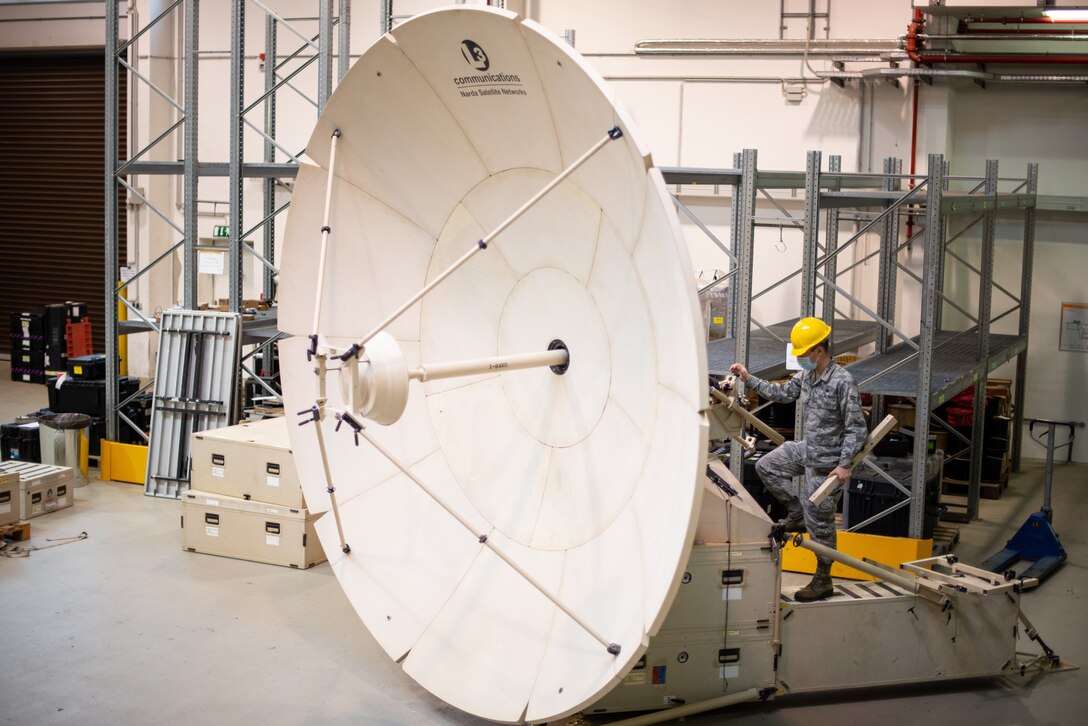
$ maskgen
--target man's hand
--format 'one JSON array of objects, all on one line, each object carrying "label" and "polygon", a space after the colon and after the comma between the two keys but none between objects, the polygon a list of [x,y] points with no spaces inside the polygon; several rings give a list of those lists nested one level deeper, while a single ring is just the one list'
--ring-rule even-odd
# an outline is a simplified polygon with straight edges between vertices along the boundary
[{"label": "man's hand", "polygon": [[735,363],[730,366],[730,373],[739,377],[744,383],[748,383],[749,377],[749,373],[745,366],[739,363]]},{"label": "man's hand", "polygon": [[840,466],[832,470],[831,474],[840,480],[845,487],[849,482],[852,473],[851,469]]}]

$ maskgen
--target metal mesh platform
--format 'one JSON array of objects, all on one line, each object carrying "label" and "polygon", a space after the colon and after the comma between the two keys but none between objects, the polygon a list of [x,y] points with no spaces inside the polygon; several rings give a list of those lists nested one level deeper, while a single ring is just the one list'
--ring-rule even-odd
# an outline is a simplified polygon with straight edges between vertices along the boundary
[{"label": "metal mesh platform", "polygon": [[[939,405],[971,384],[976,367],[977,334],[964,335],[955,340],[956,332],[937,332],[933,355],[931,393],[933,405]],[[912,397],[917,395],[919,362],[917,358],[893,370],[889,369],[915,352],[907,344],[901,343],[883,354],[874,355],[854,363],[847,367],[859,384],[859,390],[868,393]],[[1028,339],[1019,336],[991,334],[989,359],[987,370],[992,370],[1025,350]]]},{"label": "metal mesh platform", "polygon": [[[794,318],[767,327],[780,341],[760,329],[753,330],[750,336],[748,369],[752,374],[765,379],[779,378],[788,374],[785,364],[784,342],[788,342],[790,333],[799,318]],[[875,341],[879,326],[875,322],[840,319],[833,324],[832,345],[834,353],[852,350],[867,343]],[[736,338],[725,338],[708,342],[707,346],[708,370],[711,375],[726,375],[731,364],[735,362]]]}]

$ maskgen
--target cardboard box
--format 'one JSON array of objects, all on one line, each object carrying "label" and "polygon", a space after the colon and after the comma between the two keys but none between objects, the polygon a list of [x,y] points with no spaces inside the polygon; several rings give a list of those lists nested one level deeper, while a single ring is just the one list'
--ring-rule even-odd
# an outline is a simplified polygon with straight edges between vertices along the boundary
[{"label": "cardboard box", "polygon": [[191,469],[190,480],[192,489],[289,507],[304,508],[305,504],[288,436],[287,420],[282,417],[194,433],[191,442]]},{"label": "cardboard box", "polygon": [[190,489],[182,495],[182,548],[189,551],[304,569],[327,560],[313,528],[320,514],[310,515],[307,509],[287,507]]},{"label": "cardboard box", "polygon": [[18,474],[10,472],[0,473],[0,525],[10,524],[19,520],[19,479]]},{"label": "cardboard box", "polygon": [[19,478],[18,509],[18,519],[28,519],[72,506],[74,501],[72,468],[67,467],[27,462],[8,461],[0,463],[0,476],[4,473],[15,473]]},{"label": "cardboard box", "polygon": [[916,416],[915,406],[904,403],[887,404],[887,413],[891,415],[896,419],[897,423],[894,430],[899,430],[900,427],[905,427],[913,430],[915,426]]}]

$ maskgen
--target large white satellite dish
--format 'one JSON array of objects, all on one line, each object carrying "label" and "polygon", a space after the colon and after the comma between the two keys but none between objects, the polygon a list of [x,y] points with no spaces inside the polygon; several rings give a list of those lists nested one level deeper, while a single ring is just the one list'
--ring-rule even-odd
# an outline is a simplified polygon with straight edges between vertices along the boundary
[{"label": "large white satellite dish", "polygon": [[280,345],[286,406],[313,412],[318,423],[292,428],[292,443],[309,507],[327,513],[318,523],[319,536],[346,595],[378,642],[420,685],[460,709],[497,721],[542,721],[567,715],[596,700],[631,668],[663,621],[691,546],[705,467],[706,359],[691,268],[668,194],[633,126],[602,81],[571,49],[536,24],[504,11],[459,7],[420,15],[378,40],[343,79],[316,126],[293,195],[282,263],[280,325],[291,337]]}]

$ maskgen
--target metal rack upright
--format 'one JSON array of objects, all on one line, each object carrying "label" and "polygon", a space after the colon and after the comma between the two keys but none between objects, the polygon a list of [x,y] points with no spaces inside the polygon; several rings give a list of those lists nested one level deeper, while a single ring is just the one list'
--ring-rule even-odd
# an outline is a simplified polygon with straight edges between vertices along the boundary
[{"label": "metal rack upright", "polygon": [[[971,384],[975,384],[971,466],[967,510],[968,518],[977,518],[981,470],[982,425],[988,373],[1015,357],[1017,361],[1012,447],[1014,467],[1018,468],[1026,361],[1038,165],[1032,164],[1012,192],[998,192],[997,162],[987,162],[985,178],[947,177],[943,155],[930,155],[927,175],[914,178],[900,174],[901,164],[896,159],[885,159],[883,173],[843,173],[834,159],[828,172],[821,172],[820,152],[809,152],[804,173],[756,170],[756,152],[748,149],[735,159],[736,169],[663,169],[667,184],[727,185],[733,188],[731,270],[711,285],[732,279],[732,320],[727,338],[708,344],[709,371],[721,375],[732,361],[740,361],[761,378],[785,374],[783,349],[792,320],[751,330],[751,301],[799,275],[803,281],[799,315],[820,315],[844,334],[835,336],[836,349],[845,350],[875,341],[876,353],[849,366],[863,392],[874,394],[878,414],[883,396],[894,395],[914,399],[916,411],[913,452],[913,481],[925,482],[928,438],[933,409]],[[805,191],[803,265],[763,290],[751,294],[755,190],[788,189]],[[1012,209],[1024,213],[1021,282],[1018,296],[998,286],[1016,304],[995,318],[991,315],[996,214]],[[979,276],[978,313],[973,315],[944,293],[945,259],[951,256]],[[901,270],[920,284],[919,336],[909,336],[895,325],[897,274]],[[877,302],[875,311],[836,283],[837,278],[873,256],[880,257]],[[950,243],[979,222],[983,222],[981,263],[978,268],[948,248]],[[925,515],[924,486],[909,491],[909,498],[878,516],[885,516],[903,506],[910,506],[910,537],[921,537]],[[880,249],[840,270],[836,262],[842,252],[871,230],[880,236]],[[898,255],[922,236],[924,240],[921,277],[898,261]],[[962,332],[941,330],[943,306],[955,307],[975,324]],[[853,219],[866,221],[847,241],[839,243],[840,209],[860,210]],[[1017,335],[991,334],[990,324],[1016,311],[1019,315]],[[973,214],[978,217],[951,240],[946,239],[948,218]],[[925,225],[903,242],[898,241],[902,213]],[[840,296],[869,320],[840,319],[835,305]],[[965,193],[946,190],[949,181],[976,181],[976,186]],[[741,475],[739,450],[735,445],[732,458],[734,473]],[[901,183],[908,180],[917,184],[903,192]],[[689,218],[696,216],[678,202]]]},{"label": "metal rack upright", "polygon": [[[207,162],[197,159],[198,117],[200,0],[175,0],[128,39],[121,42],[117,3],[105,3],[105,76],[106,80],[105,159],[105,250],[106,440],[116,441],[118,420],[136,428],[119,410],[129,399],[118,401],[118,334],[159,330],[157,323],[120,295],[123,289],[181,249],[183,261],[182,309],[197,308],[197,212],[199,181],[203,176],[229,178],[229,310],[241,310],[243,257],[250,253],[263,264],[263,292],[274,295],[274,221],[288,206],[275,207],[276,181],[295,177],[298,157],[276,141],[276,94],[304,68],[318,62],[318,86],[314,103],[319,114],[330,95],[334,26],[338,26],[339,61],[338,77],[344,76],[350,63],[350,0],[338,0],[340,14],[333,16],[333,0],[318,0],[318,34],[307,37],[258,0],[231,0],[231,69],[228,161]],[[171,105],[180,114],[176,121],[130,159],[121,159],[116,121],[119,72],[130,72]],[[183,7],[184,97],[181,105],[126,63],[122,55],[148,32]],[[179,234],[182,238],[119,285],[118,248],[118,195],[122,187]],[[245,97],[245,17],[250,2],[266,15],[265,60],[268,70],[262,96],[247,105]],[[179,227],[168,214],[150,202],[130,179],[138,175],[181,175],[183,179],[182,209],[183,225]],[[244,228],[243,181],[248,178],[264,179],[262,220],[248,229]],[[247,359],[278,338],[274,317],[245,323],[246,343],[259,345],[246,355]],[[182,127],[184,152],[182,161],[151,161],[141,158]],[[265,139],[262,162],[246,162],[243,144],[245,125]],[[302,47],[282,58],[277,55],[277,29],[284,28],[302,41]],[[315,54],[281,78],[282,65],[295,59],[308,47]],[[263,254],[242,243],[249,235],[262,230]],[[245,115],[261,106],[263,110],[263,129],[249,121]],[[137,319],[118,324],[117,316],[121,304]],[[241,372],[268,386],[243,363]],[[276,163],[277,150],[291,161]]]}]

